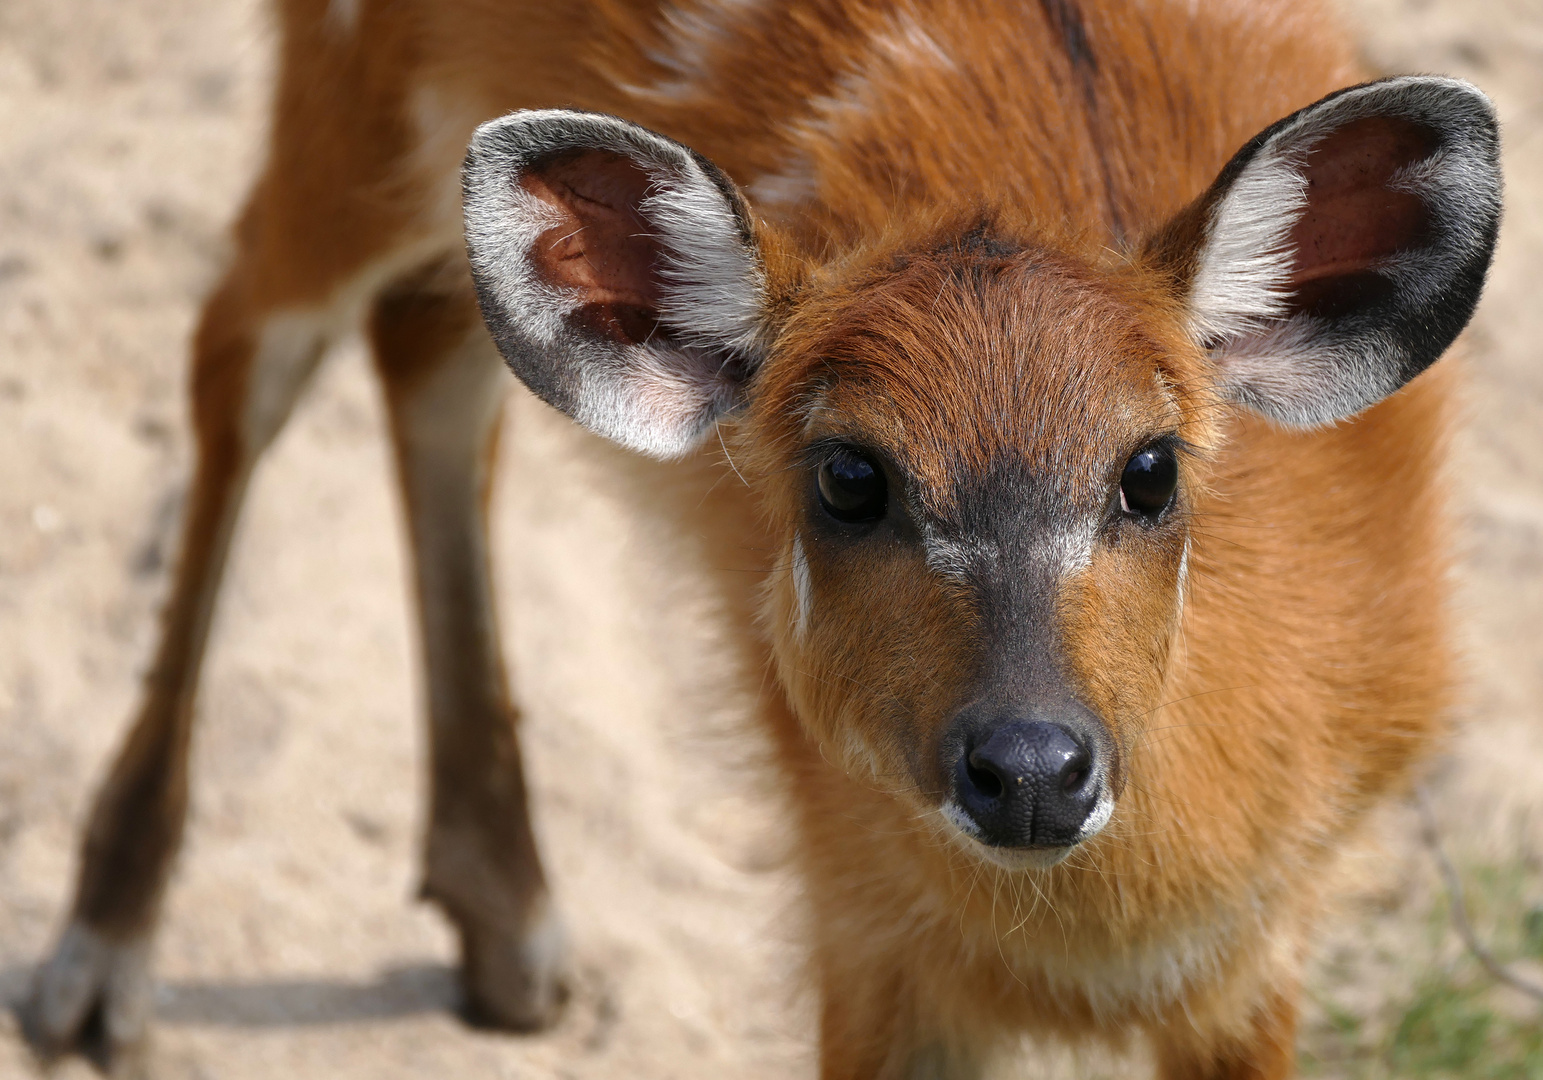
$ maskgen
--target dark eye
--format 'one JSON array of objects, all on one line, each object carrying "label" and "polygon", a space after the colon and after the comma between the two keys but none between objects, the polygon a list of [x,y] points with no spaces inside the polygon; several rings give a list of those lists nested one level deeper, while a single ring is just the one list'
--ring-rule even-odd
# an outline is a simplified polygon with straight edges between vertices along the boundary
[{"label": "dark eye", "polygon": [[1156,443],[1140,451],[1129,460],[1122,473],[1120,484],[1121,509],[1128,513],[1145,516],[1155,516],[1170,504],[1177,484],[1178,472],[1176,456],[1172,448],[1164,443]]},{"label": "dark eye", "polygon": [[887,485],[883,472],[874,461],[861,452],[851,448],[838,448],[826,459],[817,471],[817,487],[821,505],[830,516],[843,523],[864,523],[876,521],[884,516],[887,505]]}]

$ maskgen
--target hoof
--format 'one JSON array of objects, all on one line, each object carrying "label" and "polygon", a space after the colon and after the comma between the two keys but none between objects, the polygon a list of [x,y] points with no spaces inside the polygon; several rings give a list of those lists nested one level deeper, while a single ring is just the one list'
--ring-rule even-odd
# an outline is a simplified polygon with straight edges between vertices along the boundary
[{"label": "hoof", "polygon": [[50,1059],[72,1052],[84,1053],[112,1077],[131,1078],[143,1075],[152,998],[150,971],[150,942],[148,936],[123,942],[112,942],[81,923],[72,923],[65,931],[50,958],[38,970],[31,997],[22,1011],[26,1034],[38,1053]]},{"label": "hoof", "polygon": [[526,1032],[543,1029],[555,1022],[567,998],[566,972],[566,937],[560,921],[547,905],[541,914],[522,934],[461,925],[462,969],[468,1021],[476,1025]]}]

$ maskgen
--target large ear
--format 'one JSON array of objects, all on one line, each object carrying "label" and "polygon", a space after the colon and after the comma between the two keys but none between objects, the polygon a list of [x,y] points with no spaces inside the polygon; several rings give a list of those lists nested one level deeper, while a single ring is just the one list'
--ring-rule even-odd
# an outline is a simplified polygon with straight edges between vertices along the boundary
[{"label": "large ear", "polygon": [[597,433],[656,457],[673,457],[688,451],[719,417],[736,406],[745,381],[761,354],[764,278],[748,211],[737,189],[716,167],[679,143],[612,116],[559,110],[519,111],[481,126],[472,139],[462,175],[468,255],[482,311],[497,346],[515,373],[538,395]]},{"label": "large ear", "polygon": [[1479,90],[1462,81],[1433,77],[1396,77],[1342,90],[1272,125],[1239,150],[1208,191],[1147,244],[1148,259],[1171,272],[1185,293],[1192,333],[1214,358],[1222,388],[1234,399],[1288,424],[1307,426],[1346,418],[1395,391],[1437,359],[1467,323],[1477,303],[1497,235],[1501,196],[1497,124],[1491,105]]}]

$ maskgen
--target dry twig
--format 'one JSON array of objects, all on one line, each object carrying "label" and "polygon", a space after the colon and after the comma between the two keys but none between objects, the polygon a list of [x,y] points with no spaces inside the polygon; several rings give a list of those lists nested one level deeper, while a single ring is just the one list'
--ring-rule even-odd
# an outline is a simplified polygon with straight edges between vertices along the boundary
[{"label": "dry twig", "polygon": [[1454,867],[1441,846],[1435,813],[1427,789],[1422,785],[1416,788],[1417,803],[1422,825],[1422,838],[1437,865],[1449,895],[1453,923],[1465,945],[1486,971],[1496,980],[1538,1000],[1543,1003],[1543,986],[1516,974],[1508,966],[1501,964],[1479,939],[1469,920],[1464,901],[1462,883]]}]

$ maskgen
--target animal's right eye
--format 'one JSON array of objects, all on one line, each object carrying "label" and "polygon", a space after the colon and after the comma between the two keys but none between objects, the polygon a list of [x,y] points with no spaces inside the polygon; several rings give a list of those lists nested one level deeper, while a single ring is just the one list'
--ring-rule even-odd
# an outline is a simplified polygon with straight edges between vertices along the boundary
[{"label": "animal's right eye", "polygon": [[849,524],[874,522],[883,517],[887,508],[887,482],[881,467],[861,451],[848,447],[840,447],[830,454],[818,468],[816,483],[820,503],[825,512],[838,521]]}]

